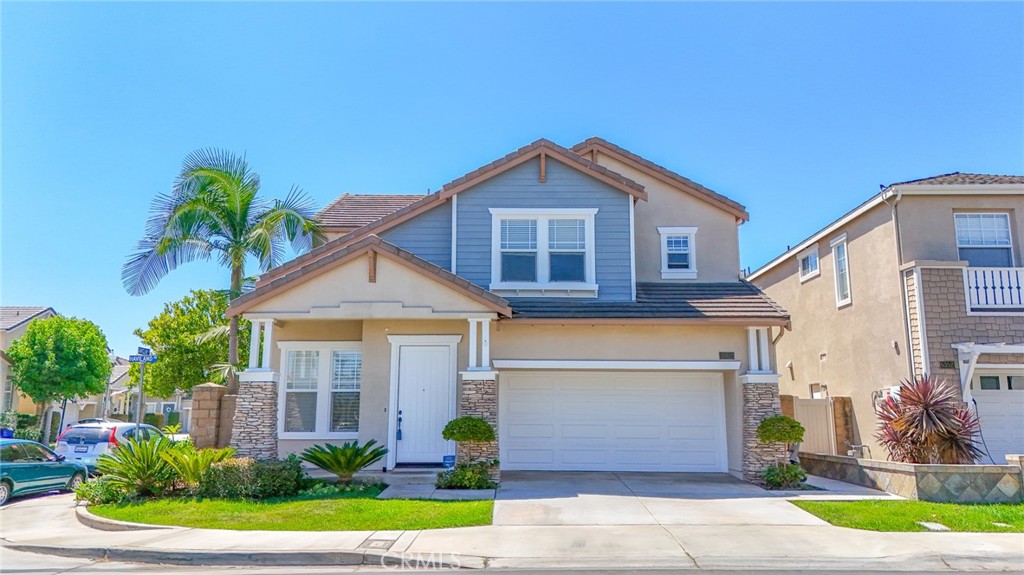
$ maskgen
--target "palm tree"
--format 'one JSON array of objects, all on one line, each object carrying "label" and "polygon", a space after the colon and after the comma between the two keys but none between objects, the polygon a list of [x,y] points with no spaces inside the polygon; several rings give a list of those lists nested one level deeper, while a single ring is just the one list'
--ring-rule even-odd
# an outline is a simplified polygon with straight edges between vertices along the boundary
[{"label": "palm tree", "polygon": [[[216,254],[219,262],[230,269],[230,297],[235,298],[242,293],[247,256],[255,257],[264,271],[280,264],[285,256],[284,242],[290,242],[294,250],[300,253],[309,250],[313,242],[324,238],[319,223],[313,219],[314,205],[309,197],[293,186],[284,200],[269,201],[257,198],[260,187],[259,175],[250,168],[244,158],[223,150],[198,150],[187,156],[169,194],[160,194],[153,201],[144,237],[123,267],[122,278],[126,290],[133,295],[142,295],[153,289],[166,274],[182,264],[199,260],[209,260]],[[238,316],[230,319],[228,365],[238,364]],[[233,375],[229,380],[229,393],[237,393],[237,380]]]}]

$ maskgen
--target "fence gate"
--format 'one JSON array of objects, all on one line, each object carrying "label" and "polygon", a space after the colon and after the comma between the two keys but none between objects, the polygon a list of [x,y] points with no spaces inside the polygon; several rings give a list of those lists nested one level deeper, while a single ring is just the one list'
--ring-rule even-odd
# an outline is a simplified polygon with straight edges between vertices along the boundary
[{"label": "fence gate", "polygon": [[836,455],[835,434],[832,402],[829,398],[817,399],[808,399],[794,398],[794,418],[802,424],[805,429],[804,441],[801,445],[800,451]]}]

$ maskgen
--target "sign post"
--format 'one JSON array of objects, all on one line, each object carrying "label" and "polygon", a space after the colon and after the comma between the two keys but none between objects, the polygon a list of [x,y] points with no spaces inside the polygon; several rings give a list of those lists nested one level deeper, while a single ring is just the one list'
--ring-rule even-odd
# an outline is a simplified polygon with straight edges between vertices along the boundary
[{"label": "sign post", "polygon": [[150,348],[138,347],[138,355],[130,355],[129,358],[130,363],[139,363],[139,377],[138,404],[136,416],[136,423],[141,425],[143,421],[144,405],[144,394],[143,390],[144,376],[144,368],[146,363],[155,363],[158,359],[156,355],[152,354]]}]

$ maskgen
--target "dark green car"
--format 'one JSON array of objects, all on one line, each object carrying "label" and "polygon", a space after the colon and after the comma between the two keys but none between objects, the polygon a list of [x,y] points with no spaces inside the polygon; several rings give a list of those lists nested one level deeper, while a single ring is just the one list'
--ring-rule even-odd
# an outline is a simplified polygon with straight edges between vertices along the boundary
[{"label": "dark green car", "polygon": [[56,490],[72,490],[79,486],[87,477],[87,468],[79,463],[65,461],[64,457],[56,454],[41,444],[33,441],[14,439],[0,439],[0,505],[6,503],[11,497]]}]

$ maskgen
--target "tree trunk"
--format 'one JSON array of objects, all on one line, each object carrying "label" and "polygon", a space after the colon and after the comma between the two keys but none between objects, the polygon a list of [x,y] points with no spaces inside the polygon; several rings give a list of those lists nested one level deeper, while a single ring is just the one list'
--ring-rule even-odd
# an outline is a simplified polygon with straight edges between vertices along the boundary
[{"label": "tree trunk", "polygon": [[[239,319],[237,315],[230,317],[229,334],[229,352],[228,363],[234,366],[238,366],[238,339]],[[233,299],[241,294],[243,272],[242,265],[234,265],[232,269],[230,291],[230,298]],[[233,371],[229,374],[227,394],[238,394],[238,382],[237,375]]]}]

